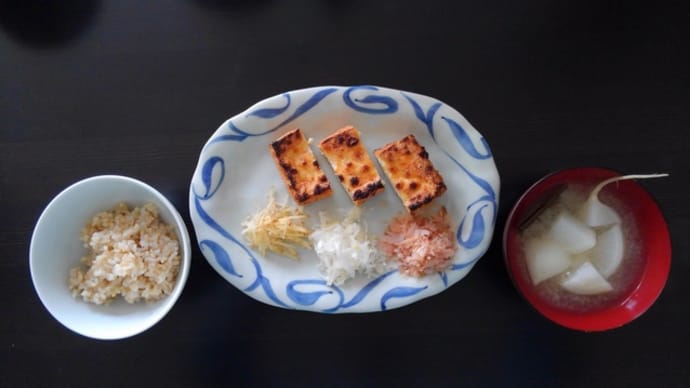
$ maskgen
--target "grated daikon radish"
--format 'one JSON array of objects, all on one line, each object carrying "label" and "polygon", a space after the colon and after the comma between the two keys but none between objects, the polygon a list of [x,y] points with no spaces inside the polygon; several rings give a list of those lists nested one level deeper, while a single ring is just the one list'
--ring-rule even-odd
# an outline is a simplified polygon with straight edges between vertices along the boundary
[{"label": "grated daikon radish", "polygon": [[360,216],[360,208],[355,207],[341,223],[331,219],[326,213],[320,212],[320,219],[321,225],[313,231],[309,237],[319,260],[318,268],[328,285],[341,285],[347,280],[361,274],[372,277],[382,273],[390,268],[384,256],[376,249],[375,244],[366,231],[366,226],[357,222]]},{"label": "grated daikon radish", "polygon": [[611,291],[614,289],[611,285],[597,270],[589,261],[586,261],[573,270],[566,273],[560,283],[563,288],[575,294],[582,295],[595,295]]}]

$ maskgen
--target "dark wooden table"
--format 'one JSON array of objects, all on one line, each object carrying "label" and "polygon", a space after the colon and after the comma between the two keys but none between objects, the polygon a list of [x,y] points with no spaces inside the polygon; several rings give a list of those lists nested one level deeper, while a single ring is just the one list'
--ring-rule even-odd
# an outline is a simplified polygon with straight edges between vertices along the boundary
[{"label": "dark wooden table", "polygon": [[[688,174],[690,170],[690,7],[686,1],[647,2],[563,1],[242,1],[200,0],[176,1],[0,0],[0,371],[0,386],[204,386],[671,386],[690,386],[690,215]],[[439,295],[401,309],[374,314],[332,316],[278,309],[252,300],[216,275],[195,246],[190,277],[182,296],[169,315],[146,333],[121,341],[95,341],[70,332],[49,316],[32,287],[28,264],[28,246],[33,226],[44,206],[62,189],[83,177],[111,173],[136,177],[160,189],[178,208],[191,228],[187,203],[188,187],[201,147],[221,122],[257,101],[288,90],[327,84],[374,84],[431,95],[460,110],[489,141],[503,182],[496,234],[490,249],[465,279]],[[604,166],[628,173],[669,172],[672,177],[642,183],[657,198],[672,234],[673,259],[670,277],[661,297],[644,316],[611,332],[587,334],[558,327],[532,310],[513,288],[503,264],[500,234],[510,207],[530,184],[550,171],[577,166]]]}]

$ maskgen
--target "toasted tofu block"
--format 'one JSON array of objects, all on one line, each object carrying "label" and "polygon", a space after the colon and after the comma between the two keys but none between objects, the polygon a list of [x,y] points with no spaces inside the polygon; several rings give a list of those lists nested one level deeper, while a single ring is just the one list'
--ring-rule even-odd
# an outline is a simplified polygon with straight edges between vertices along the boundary
[{"label": "toasted tofu block", "polygon": [[319,147],[353,202],[358,206],[385,189],[373,162],[361,141],[359,131],[352,126],[347,126],[338,130],[320,142]]},{"label": "toasted tofu block", "polygon": [[412,212],[428,204],[445,192],[447,188],[442,177],[432,164],[424,147],[419,144],[413,135],[409,135],[402,139],[388,144],[374,151],[376,157],[386,175],[395,189],[398,196],[408,211]]},{"label": "toasted tofu block", "polygon": [[331,195],[332,191],[329,181],[320,166],[300,129],[294,129],[270,144],[271,154],[280,172],[282,178],[290,194],[298,205],[305,205]]}]

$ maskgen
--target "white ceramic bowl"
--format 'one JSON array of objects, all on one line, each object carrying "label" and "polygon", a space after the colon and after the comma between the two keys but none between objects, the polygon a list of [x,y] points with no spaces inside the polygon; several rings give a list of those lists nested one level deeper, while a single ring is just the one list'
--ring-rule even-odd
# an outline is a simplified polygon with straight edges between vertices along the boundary
[{"label": "white ceramic bowl", "polygon": [[[30,249],[30,268],[33,284],[42,303],[53,317],[69,329],[84,336],[99,339],[120,339],[141,333],[162,319],[172,307],[182,292],[188,276],[191,259],[191,250],[188,232],[183,220],[175,208],[163,195],[147,184],[124,176],[104,175],[85,179],[74,184],[64,190],[51,201],[40,216],[33,232]],[[130,304],[120,298],[105,306],[85,302],[79,297],[73,297],[68,287],[69,270],[79,265],[86,251],[80,238],[82,228],[98,212],[111,209],[119,202],[124,202],[131,206],[141,206],[150,202],[156,205],[164,222],[174,226],[180,244],[181,266],[176,285],[171,294],[154,303],[141,302]]]}]

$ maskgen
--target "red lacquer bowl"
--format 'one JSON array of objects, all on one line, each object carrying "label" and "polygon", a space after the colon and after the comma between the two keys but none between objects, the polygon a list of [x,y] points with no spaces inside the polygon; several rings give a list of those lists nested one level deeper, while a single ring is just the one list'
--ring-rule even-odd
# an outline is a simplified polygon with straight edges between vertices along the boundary
[{"label": "red lacquer bowl", "polygon": [[591,310],[573,311],[556,305],[539,294],[526,274],[520,234],[518,226],[541,204],[566,184],[591,187],[608,178],[621,175],[616,171],[600,168],[574,168],[560,171],[546,176],[530,187],[517,202],[510,213],[506,222],[503,238],[504,259],[508,271],[516,287],[528,302],[540,313],[554,322],[568,328],[584,331],[603,331],[619,327],[635,319],[645,312],[657,299],[665,285],[670,271],[671,247],[668,228],[661,212],[654,199],[636,182],[632,180],[622,181],[605,186],[601,194],[613,196],[626,208],[631,209],[630,218],[637,228],[639,239],[637,252],[640,256],[640,266],[635,278],[631,284],[622,295],[606,305]]}]

